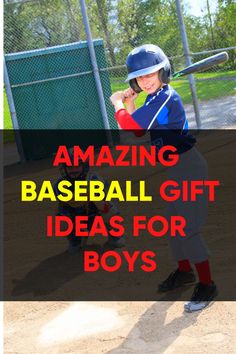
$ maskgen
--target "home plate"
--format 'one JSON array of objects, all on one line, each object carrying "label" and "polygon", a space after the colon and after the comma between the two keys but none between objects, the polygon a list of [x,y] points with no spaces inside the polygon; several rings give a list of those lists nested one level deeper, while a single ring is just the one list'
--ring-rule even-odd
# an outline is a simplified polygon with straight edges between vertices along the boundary
[{"label": "home plate", "polygon": [[40,331],[38,342],[40,345],[47,346],[53,345],[59,343],[70,341],[76,338],[80,338],[85,337],[102,332],[113,330],[122,326],[123,322],[117,311],[112,308],[102,307],[98,305],[91,304],[84,302],[79,302],[81,303],[72,304],[64,311],[44,326]]}]

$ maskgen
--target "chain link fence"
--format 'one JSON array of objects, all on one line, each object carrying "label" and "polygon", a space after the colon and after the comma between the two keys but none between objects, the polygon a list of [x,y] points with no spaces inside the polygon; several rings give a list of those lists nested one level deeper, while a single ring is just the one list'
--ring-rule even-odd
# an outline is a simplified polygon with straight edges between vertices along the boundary
[{"label": "chain link fence", "polygon": [[[173,72],[180,70],[186,66],[179,27],[175,1],[169,0],[152,1],[126,0],[86,0],[87,10],[93,39],[103,38],[106,56],[97,57],[104,95],[106,99],[106,108],[110,117],[114,112],[112,106],[107,98],[111,92],[128,88],[124,81],[127,74],[125,66],[125,60],[127,55],[132,48],[145,43],[153,43],[159,45],[165,52],[170,60]],[[187,11],[186,6],[182,8],[189,44],[191,60],[195,62],[221,51],[226,50],[229,55],[229,61],[204,72],[194,75],[199,103],[202,128],[231,127],[236,127],[236,119],[235,115],[236,107],[235,99],[236,81],[236,31],[234,22],[230,23],[230,18],[235,12],[235,4],[231,2],[219,2],[213,13],[208,6],[204,14],[200,16],[194,16]],[[4,31],[5,35],[4,48],[6,54],[52,47],[86,40],[86,36],[79,1],[75,0],[22,0],[4,0]],[[185,105],[187,114],[190,121],[190,127],[196,128],[195,119],[188,79],[173,80],[171,84],[179,93]],[[47,113],[52,118],[52,126],[56,119],[67,119],[69,113],[58,100]],[[92,72],[91,64],[85,59],[84,68],[80,70],[85,73],[83,82],[79,85],[82,92],[86,88],[93,93],[94,89],[93,80],[87,80],[86,71]],[[55,71],[51,75],[63,75],[68,65],[68,60],[66,56],[54,62]],[[42,80],[42,71],[35,67],[31,76],[31,80]],[[72,97],[77,89],[75,79],[68,83],[68,92]],[[60,95],[65,94],[60,89],[60,84],[58,79],[50,88]],[[78,66],[75,61],[70,67],[75,76],[78,71]],[[141,105],[145,97],[143,93],[137,98],[137,107]],[[40,110],[44,103],[40,98],[36,108]],[[75,99],[73,104],[75,111],[81,109]],[[108,73],[109,79],[103,79]],[[76,113],[72,119],[77,119]],[[88,103],[93,106],[93,101]]]}]

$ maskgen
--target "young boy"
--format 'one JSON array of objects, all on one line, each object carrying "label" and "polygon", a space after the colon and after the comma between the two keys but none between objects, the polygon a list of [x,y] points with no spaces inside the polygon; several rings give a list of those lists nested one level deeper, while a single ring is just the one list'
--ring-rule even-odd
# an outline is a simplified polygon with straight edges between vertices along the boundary
[{"label": "young boy", "polygon": [[[117,208],[113,203],[104,201],[98,202],[78,202],[72,201],[70,202],[59,202],[57,214],[58,215],[68,216],[73,222],[75,217],[81,215],[88,216],[88,230],[90,230],[94,219],[96,215],[102,215],[106,224],[109,220],[112,215],[120,214]],[[54,190],[56,195],[60,194],[60,191],[58,189],[58,183],[62,180],[69,180],[72,184],[72,191],[73,189],[73,183],[76,181],[86,180],[88,181],[93,180],[97,180],[102,181],[106,186],[106,183],[101,176],[93,172],[90,172],[88,164],[80,161],[80,165],[75,167],[73,166],[69,167],[65,164],[61,164],[59,168],[61,176],[57,181],[54,186]],[[72,254],[76,253],[79,251],[86,245],[87,237],[79,237],[75,235],[75,231],[73,229],[71,233],[68,237],[69,245],[68,251]],[[124,246],[125,242],[124,237],[114,237],[110,235],[108,237],[107,245],[112,248],[119,248]],[[70,157],[73,162],[73,150],[70,150]]]},{"label": "young boy", "polygon": [[[194,146],[196,141],[188,132],[188,124],[182,102],[179,95],[168,84],[170,80],[170,63],[163,51],[156,45],[147,44],[133,49],[128,56],[126,62],[128,73],[129,89],[114,93],[110,99],[116,111],[115,118],[122,129],[134,131],[135,135],[139,136],[149,130],[151,142],[159,148],[164,145],[172,145],[176,147],[179,155],[179,161],[177,165],[168,169],[168,178],[176,181],[181,185],[181,180],[202,180],[207,179],[207,167],[206,162]],[[167,211],[167,217],[174,215],[183,215],[186,220],[186,237],[169,237],[170,244],[173,255],[178,264],[178,268],[169,275],[159,286],[159,292],[165,292],[195,282],[195,276],[190,263],[195,265],[199,280],[189,301],[183,306],[186,312],[198,311],[206,307],[217,296],[217,289],[212,279],[208,259],[209,253],[201,237],[200,231],[206,218],[207,212],[207,196],[205,192],[196,202],[192,203],[176,201],[168,204]],[[141,91],[147,93],[146,101],[143,106],[136,110],[134,101]]]}]

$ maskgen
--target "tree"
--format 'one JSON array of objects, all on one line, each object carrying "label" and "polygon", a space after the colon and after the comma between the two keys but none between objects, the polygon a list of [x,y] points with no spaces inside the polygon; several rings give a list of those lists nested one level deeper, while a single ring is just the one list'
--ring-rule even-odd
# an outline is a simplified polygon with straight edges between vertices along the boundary
[{"label": "tree", "polygon": [[4,36],[5,34],[4,48],[6,53],[42,48],[46,46],[51,46],[68,43],[81,40],[82,35],[82,30],[80,34],[79,28],[83,28],[80,14],[78,10],[78,5],[77,0],[68,0],[64,1],[58,0],[37,0],[39,1],[5,3],[4,12]]},{"label": "tree", "polygon": [[218,8],[215,17],[214,30],[216,34],[216,37],[217,47],[221,47],[234,46],[236,41],[236,23],[235,19],[236,15],[236,3],[233,1],[219,1],[218,4]]},{"label": "tree", "polygon": [[79,27],[79,23],[82,21],[78,21],[78,16],[76,16],[76,8],[72,2],[71,0],[65,0],[66,8],[67,6],[67,11],[68,21],[70,29],[70,42],[80,41],[81,35]]},{"label": "tree", "polygon": [[98,11],[98,15],[100,22],[99,26],[102,30],[104,34],[106,43],[111,61],[111,63],[114,67],[116,64],[116,59],[115,57],[113,45],[111,39],[109,28],[109,10],[111,10],[111,5],[109,1],[105,0],[96,0],[97,7]]},{"label": "tree", "polygon": [[212,17],[210,9],[209,0],[206,0],[207,4],[207,15],[209,22],[209,29],[211,40],[211,46],[214,50],[216,48],[215,46],[215,42],[213,28]]},{"label": "tree", "polygon": [[124,64],[126,56],[131,49],[139,44],[139,31],[138,27],[139,23],[138,18],[138,1],[134,0],[118,0],[116,10],[116,28],[115,32],[116,42],[116,50],[118,59],[120,63]]}]

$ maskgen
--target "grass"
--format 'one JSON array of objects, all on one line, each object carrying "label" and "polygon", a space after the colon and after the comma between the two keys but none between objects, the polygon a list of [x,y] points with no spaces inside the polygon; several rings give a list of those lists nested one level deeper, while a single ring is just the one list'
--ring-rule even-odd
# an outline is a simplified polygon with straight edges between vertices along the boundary
[{"label": "grass", "polygon": [[[203,73],[194,75],[196,84],[198,99],[201,101],[206,101],[210,99],[217,98],[225,96],[229,96],[235,94],[235,89],[236,85],[235,81],[226,79],[229,77],[236,77],[236,71],[230,71],[226,72]],[[191,94],[188,80],[187,78],[183,79],[173,80],[170,85],[178,92],[181,97],[184,104],[187,104],[192,102]],[[121,78],[115,78],[112,82],[112,91],[123,90],[127,88],[127,84],[122,82],[125,79]],[[139,107],[142,105],[145,99],[145,94],[141,93],[138,97],[136,101],[136,106]],[[211,79],[213,80],[200,81],[196,79]],[[214,80],[220,78],[222,80]]]},{"label": "grass", "polygon": [[4,129],[12,129],[12,123],[10,115],[10,111],[9,109],[6,93],[4,89]]},{"label": "grass", "polygon": [[[197,93],[199,101],[206,101],[210,99],[233,95],[235,92],[236,83],[232,80],[227,80],[228,77],[236,77],[236,71],[230,71],[226,72],[202,73],[194,75],[196,79],[211,79],[213,80],[200,81],[196,80]],[[179,79],[171,82],[172,87],[179,93],[182,99],[184,104],[191,103],[191,94],[188,81],[187,79]],[[6,94],[4,89],[4,129],[13,129]],[[112,92],[128,88],[127,84],[123,82],[125,78],[121,77],[119,78],[111,78],[111,82]],[[141,93],[138,97],[136,101],[137,108],[140,107],[143,103],[145,99],[145,94]],[[222,80],[214,80],[214,79],[222,78]]]},{"label": "grass", "polygon": [[11,130],[13,129],[10,113],[9,107],[8,104],[7,98],[5,90],[4,91],[4,118],[3,125],[4,123],[3,129],[4,127],[3,139],[4,143],[7,142],[13,142],[14,140],[14,135]]}]

